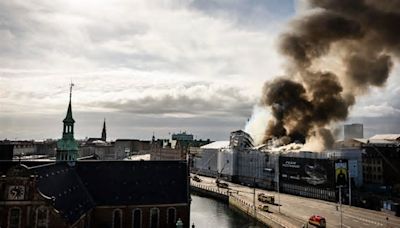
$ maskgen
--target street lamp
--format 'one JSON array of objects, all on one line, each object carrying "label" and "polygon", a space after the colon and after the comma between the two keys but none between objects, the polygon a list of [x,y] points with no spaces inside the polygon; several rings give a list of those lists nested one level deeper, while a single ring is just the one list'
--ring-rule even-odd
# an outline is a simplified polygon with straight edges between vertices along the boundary
[{"label": "street lamp", "polygon": [[176,223],[176,228],[183,228],[183,223],[181,219],[179,217],[178,220]]},{"label": "street lamp", "polygon": [[343,224],[342,213],[342,192],[341,194],[342,190],[342,186],[340,186],[342,185],[338,186],[339,190],[339,199],[340,215],[340,227],[342,228]]},{"label": "street lamp", "polygon": [[279,214],[281,212],[280,209],[281,204],[280,201],[280,177],[279,162],[281,153],[280,151],[278,156],[277,175],[277,183],[278,199],[278,210]]}]

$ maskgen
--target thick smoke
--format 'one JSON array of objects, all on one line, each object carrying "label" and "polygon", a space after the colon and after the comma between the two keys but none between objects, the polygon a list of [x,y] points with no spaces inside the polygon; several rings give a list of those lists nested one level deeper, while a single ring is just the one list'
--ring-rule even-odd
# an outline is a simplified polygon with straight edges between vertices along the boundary
[{"label": "thick smoke", "polygon": [[[400,0],[309,0],[311,13],[298,19],[293,22],[291,31],[282,35],[281,40],[280,50],[289,60],[287,66],[288,75],[276,79],[265,84],[261,104],[271,108],[272,118],[267,127],[264,142],[276,137],[286,142],[298,141],[303,143],[308,140],[318,138],[321,145],[325,148],[331,147],[333,140],[332,134],[328,129],[329,125],[337,121],[341,121],[347,118],[349,109],[355,102],[357,96],[366,92],[372,86],[384,86],[393,64],[392,58],[400,55]],[[334,61],[339,61],[344,69],[328,70],[318,61],[327,57],[332,58],[332,52],[336,53]]]}]

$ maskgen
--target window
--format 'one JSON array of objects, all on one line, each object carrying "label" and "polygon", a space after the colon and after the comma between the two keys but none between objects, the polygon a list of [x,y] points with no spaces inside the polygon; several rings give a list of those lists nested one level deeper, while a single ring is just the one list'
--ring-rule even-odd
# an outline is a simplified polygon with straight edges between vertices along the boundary
[{"label": "window", "polygon": [[142,220],[141,210],[139,209],[135,209],[133,212],[133,228],[141,228],[142,223],[141,219]]},{"label": "window", "polygon": [[21,218],[21,209],[19,208],[11,208],[9,212],[9,222],[8,220],[9,226],[7,227],[12,228],[20,228]]},{"label": "window", "polygon": [[114,228],[121,228],[122,226],[122,211],[119,209],[117,209],[113,211],[113,215],[112,220],[113,221],[112,226]]},{"label": "window", "polygon": [[167,221],[168,227],[172,228],[176,227],[176,209],[174,208],[168,208],[167,213]]},{"label": "window", "polygon": [[150,228],[158,228],[159,226],[159,209],[157,208],[151,208],[150,213]]},{"label": "window", "polygon": [[36,228],[47,228],[48,226],[48,209],[44,207],[40,207],[36,209]]}]

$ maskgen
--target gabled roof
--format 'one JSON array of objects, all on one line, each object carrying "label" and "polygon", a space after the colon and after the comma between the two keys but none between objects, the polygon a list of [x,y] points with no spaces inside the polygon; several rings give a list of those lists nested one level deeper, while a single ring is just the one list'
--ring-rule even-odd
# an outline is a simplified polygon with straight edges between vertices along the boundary
[{"label": "gabled roof", "polygon": [[85,162],[77,162],[76,169],[83,183],[96,203],[96,205],[149,205],[160,204],[183,203],[188,203],[187,175],[186,161],[89,161]]},{"label": "gabled roof", "polygon": [[378,140],[384,140],[395,141],[399,141],[400,139],[400,134],[376,134],[378,135],[374,135],[374,136],[368,139],[372,140],[370,139],[375,140],[375,139]]},{"label": "gabled roof", "polygon": [[80,218],[82,214],[93,208],[95,204],[91,197],[85,188],[76,172],[74,167],[71,167],[65,163],[54,163],[32,168],[32,169],[38,176],[38,189],[41,194],[53,200],[53,206],[68,223],[72,224]]},{"label": "gabled roof", "polygon": [[46,197],[53,200],[54,208],[64,217],[69,224],[73,224],[87,211],[97,206],[140,205],[154,205],[178,203],[189,204],[188,179],[188,171],[186,165],[186,161],[77,161],[73,167],[69,166],[65,163],[53,163],[29,168],[38,176],[38,191]]},{"label": "gabled roof", "polygon": [[393,144],[397,142],[389,140],[388,140],[376,138],[371,138],[367,139],[363,138],[354,138],[351,140],[353,140],[362,144]]}]

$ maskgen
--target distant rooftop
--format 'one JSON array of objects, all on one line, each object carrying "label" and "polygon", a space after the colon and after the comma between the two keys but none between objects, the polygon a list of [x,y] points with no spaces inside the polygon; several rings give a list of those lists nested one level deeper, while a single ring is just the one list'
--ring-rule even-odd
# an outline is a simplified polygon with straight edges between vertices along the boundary
[{"label": "distant rooftop", "polygon": [[400,140],[400,134],[378,134],[374,136],[368,139],[372,140],[386,140],[393,141]]},{"label": "distant rooftop", "polygon": [[229,146],[229,141],[216,141],[214,142],[200,147],[203,149],[213,149],[228,148]]}]

